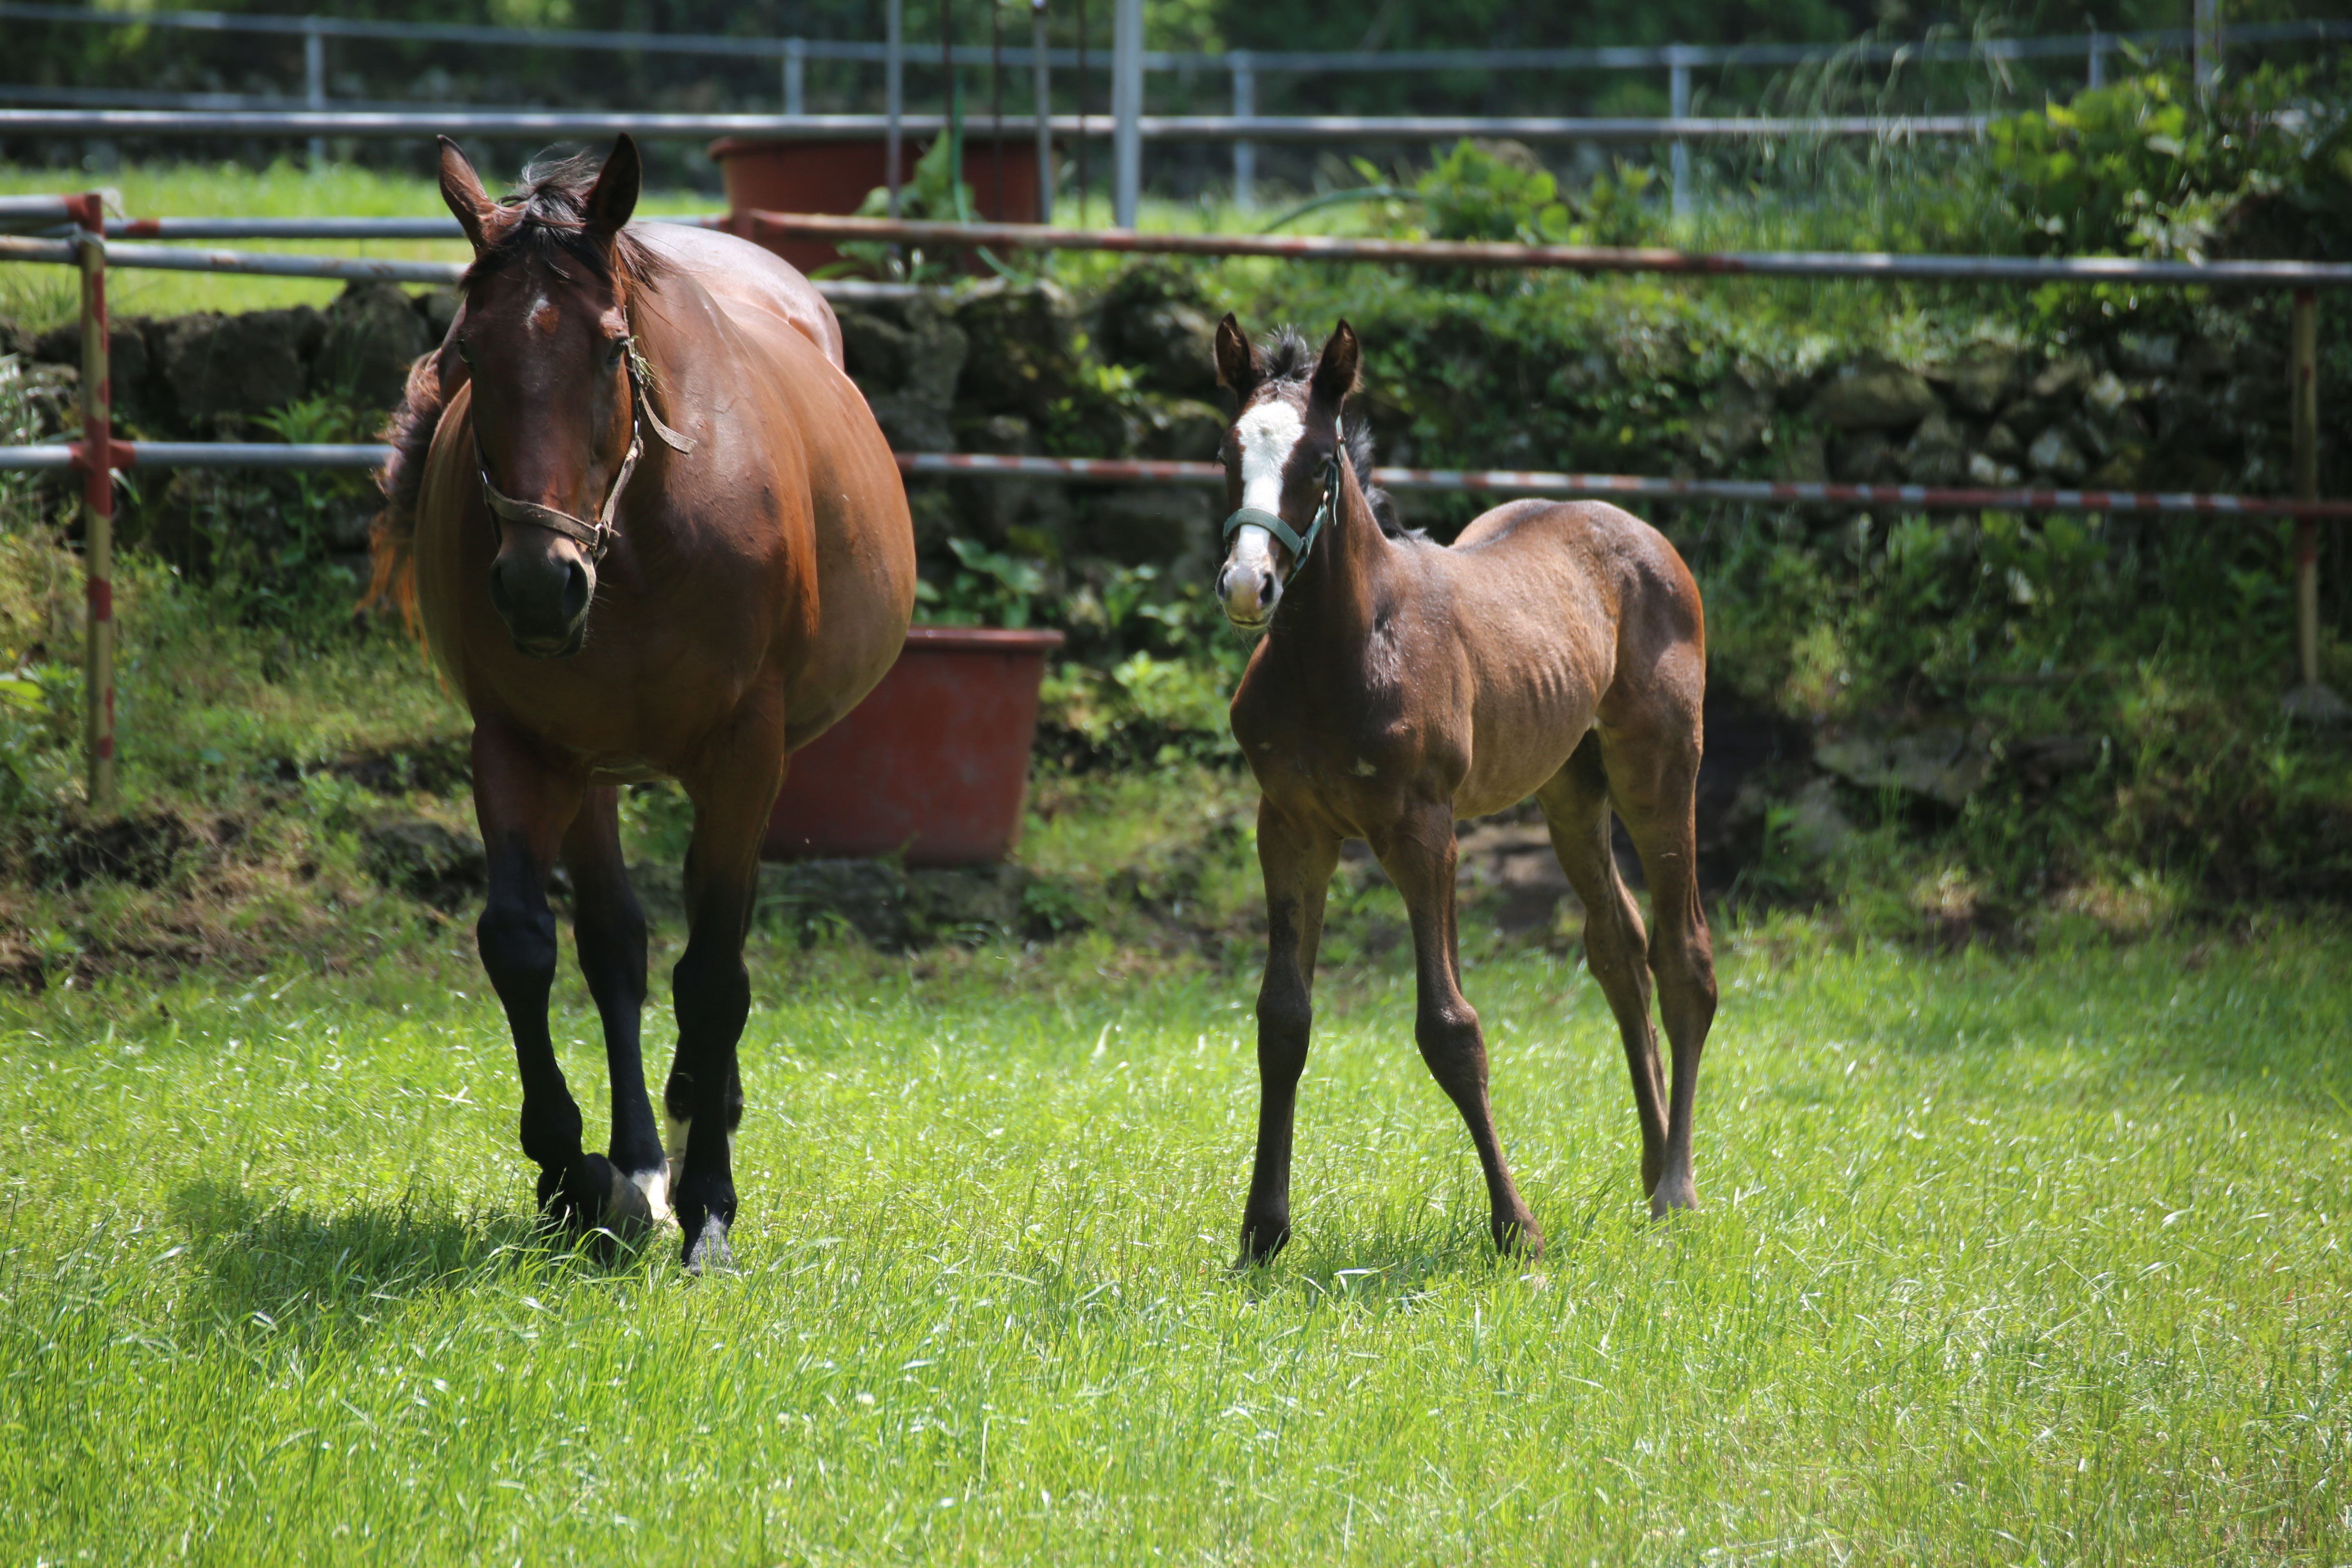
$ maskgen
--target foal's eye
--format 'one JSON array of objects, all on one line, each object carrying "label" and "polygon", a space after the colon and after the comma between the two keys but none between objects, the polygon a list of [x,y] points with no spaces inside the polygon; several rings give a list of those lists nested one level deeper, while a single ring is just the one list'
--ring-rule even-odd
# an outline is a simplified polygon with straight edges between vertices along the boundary
[{"label": "foal's eye", "polygon": [[457,352],[461,361],[470,367],[473,363],[469,343],[467,339],[460,337],[456,343]]}]

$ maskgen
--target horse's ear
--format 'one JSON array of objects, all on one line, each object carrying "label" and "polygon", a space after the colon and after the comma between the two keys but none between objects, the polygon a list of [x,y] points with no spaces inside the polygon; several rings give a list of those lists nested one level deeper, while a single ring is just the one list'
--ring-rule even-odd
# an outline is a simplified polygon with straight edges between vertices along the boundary
[{"label": "horse's ear", "polygon": [[457,144],[446,135],[439,139],[440,152],[439,184],[441,195],[478,254],[487,247],[486,226],[497,206],[488,195],[476,171]]},{"label": "horse's ear", "polygon": [[1264,378],[1263,369],[1255,351],[1239,327],[1234,315],[1229,312],[1219,323],[1215,335],[1214,354],[1219,383],[1234,391],[1244,404]]},{"label": "horse's ear", "polygon": [[1360,365],[1359,341],[1350,325],[1342,319],[1326,345],[1310,381],[1311,395],[1315,401],[1329,405],[1335,410],[1358,387]]},{"label": "horse's ear", "polygon": [[640,195],[643,176],[642,160],[634,139],[625,132],[618,135],[586,200],[585,208],[589,230],[609,239],[629,222]]}]

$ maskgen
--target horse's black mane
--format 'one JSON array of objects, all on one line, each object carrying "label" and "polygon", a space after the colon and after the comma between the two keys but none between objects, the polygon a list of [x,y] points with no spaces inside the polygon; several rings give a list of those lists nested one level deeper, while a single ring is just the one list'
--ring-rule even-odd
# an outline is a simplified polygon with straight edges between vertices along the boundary
[{"label": "horse's black mane", "polygon": [[[1373,439],[1368,420],[1360,416],[1342,422],[1341,443],[1381,532],[1391,538],[1422,537],[1422,531],[1407,529],[1400,521],[1393,497],[1372,482],[1374,465]],[[1284,326],[1261,348],[1261,362],[1267,383],[1303,384],[1311,377],[1320,353],[1295,327]]]},{"label": "horse's black mane", "polygon": [[640,282],[658,274],[663,265],[635,235],[623,229],[608,247],[589,237],[586,201],[595,184],[602,162],[593,153],[583,153],[559,159],[536,161],[525,167],[512,194],[501,205],[508,216],[491,243],[482,250],[467,271],[466,281],[522,260],[541,261],[563,274],[565,261],[578,262],[599,279]]}]

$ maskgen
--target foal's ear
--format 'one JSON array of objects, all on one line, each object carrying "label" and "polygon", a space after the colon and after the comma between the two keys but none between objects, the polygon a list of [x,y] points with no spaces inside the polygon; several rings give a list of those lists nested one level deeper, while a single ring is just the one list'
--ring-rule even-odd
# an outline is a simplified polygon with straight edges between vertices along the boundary
[{"label": "foal's ear", "polygon": [[1349,322],[1342,319],[1326,345],[1310,381],[1311,398],[1337,409],[1346,397],[1356,390],[1360,374],[1360,343]]},{"label": "foal's ear", "polygon": [[1265,377],[1256,352],[1240,328],[1234,314],[1229,312],[1220,322],[1215,334],[1214,354],[1219,383],[1234,391],[1244,403]]},{"label": "foal's ear", "polygon": [[478,254],[487,247],[486,228],[497,205],[488,197],[476,171],[457,145],[447,136],[439,137],[440,150],[439,187],[444,199]]},{"label": "foal's ear", "polygon": [[590,232],[609,239],[629,222],[642,188],[642,161],[634,139],[625,132],[618,135],[585,202],[585,214]]}]

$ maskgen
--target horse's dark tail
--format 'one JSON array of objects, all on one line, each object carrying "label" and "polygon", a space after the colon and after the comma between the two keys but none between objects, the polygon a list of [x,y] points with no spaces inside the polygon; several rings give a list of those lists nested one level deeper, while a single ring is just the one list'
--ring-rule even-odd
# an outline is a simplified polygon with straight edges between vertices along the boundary
[{"label": "horse's dark tail", "polygon": [[449,394],[440,369],[441,350],[437,347],[412,363],[403,401],[379,436],[394,448],[378,479],[386,504],[371,529],[372,574],[362,606],[388,601],[397,606],[411,631],[422,638],[422,626],[417,616],[413,552],[416,524],[416,508],[431,445]]}]

